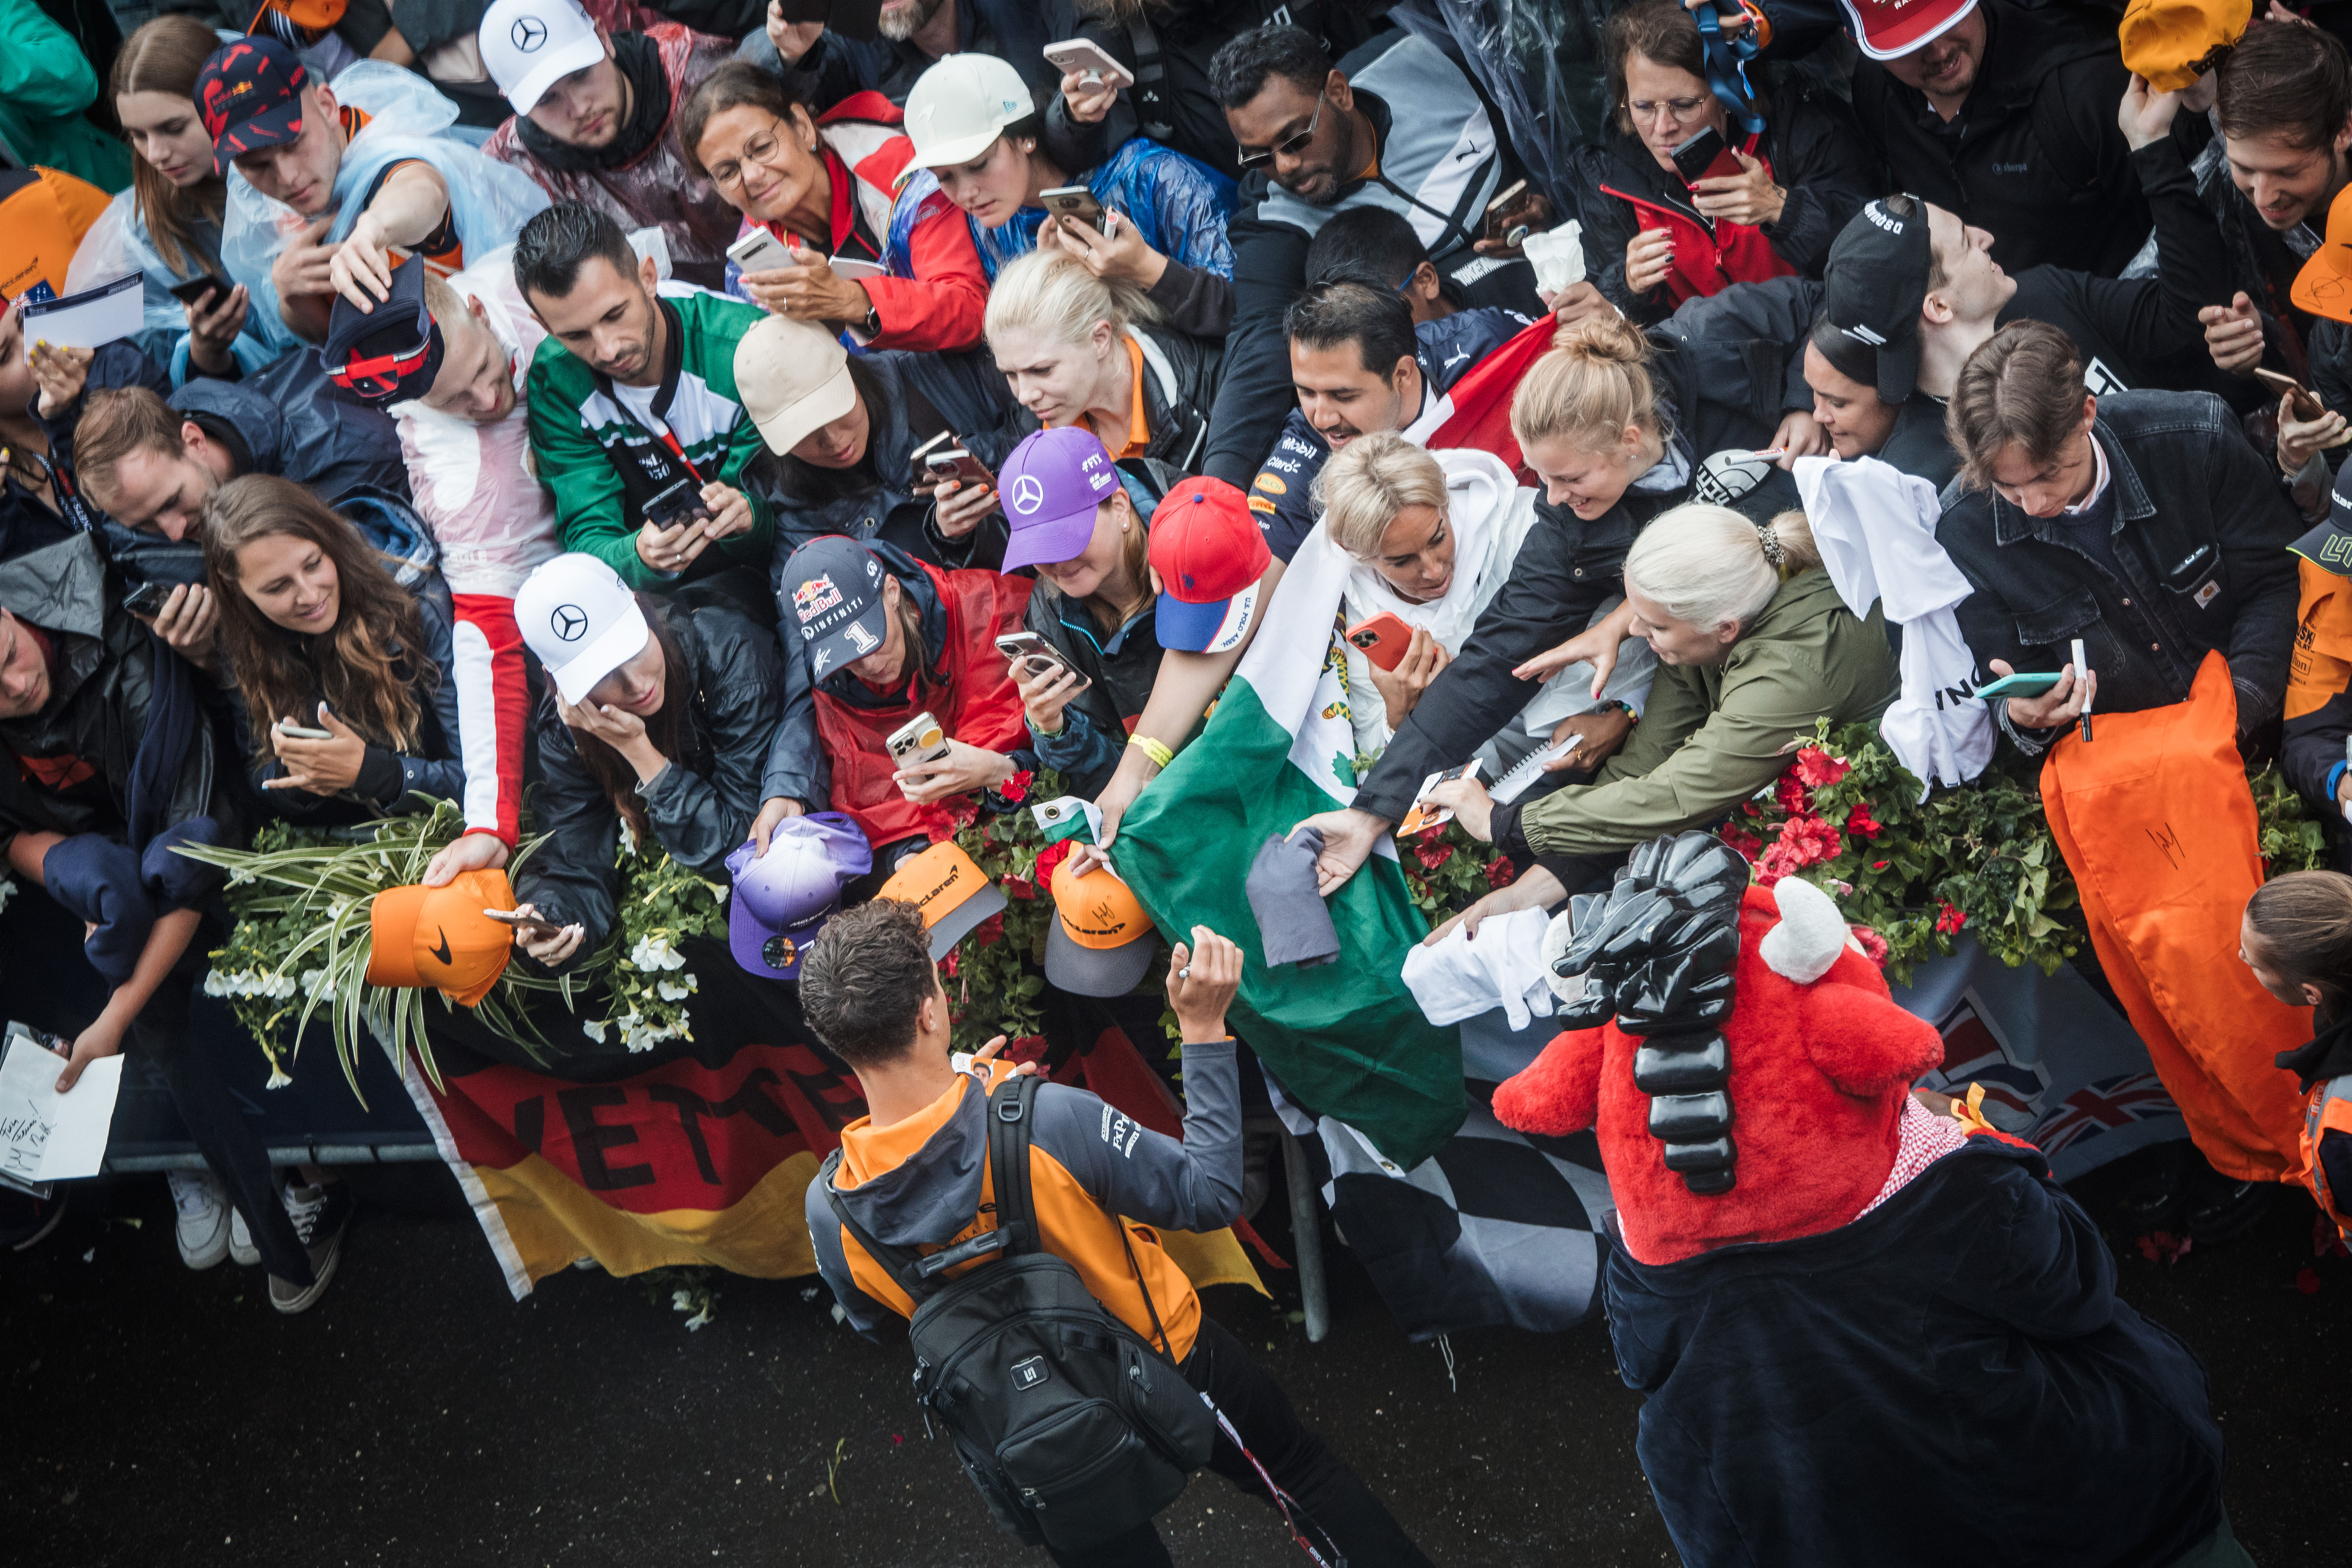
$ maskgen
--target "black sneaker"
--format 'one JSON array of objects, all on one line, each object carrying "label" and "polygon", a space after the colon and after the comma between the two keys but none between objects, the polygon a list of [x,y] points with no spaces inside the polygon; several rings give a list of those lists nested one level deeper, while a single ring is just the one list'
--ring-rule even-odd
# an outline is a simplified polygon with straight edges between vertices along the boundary
[{"label": "black sneaker", "polygon": [[26,1251],[47,1238],[59,1224],[68,1204],[68,1189],[59,1186],[47,1200],[9,1188],[0,1188],[0,1245],[17,1252]]},{"label": "black sneaker", "polygon": [[289,1185],[285,1191],[286,1206],[296,1231],[308,1251],[313,1279],[305,1287],[272,1275],[268,1278],[271,1306],[283,1315],[301,1312],[315,1303],[330,1284],[339,1261],[341,1240],[357,1204],[346,1182],[332,1181],[318,1185]]},{"label": "black sneaker", "polygon": [[2270,1182],[2239,1182],[2200,1163],[2200,1168],[2190,1174],[2187,1221],[2190,1236],[2200,1248],[2233,1240],[2253,1226],[2267,1210],[2277,1191],[2277,1184]]},{"label": "black sneaker", "polygon": [[2119,1216],[2137,1234],[2179,1230],[2188,1198],[2189,1176],[2192,1163],[2200,1169],[2205,1164],[2189,1141],[2183,1139],[2160,1144],[2148,1154],[2146,1173],[2123,1195],[2117,1203]]}]

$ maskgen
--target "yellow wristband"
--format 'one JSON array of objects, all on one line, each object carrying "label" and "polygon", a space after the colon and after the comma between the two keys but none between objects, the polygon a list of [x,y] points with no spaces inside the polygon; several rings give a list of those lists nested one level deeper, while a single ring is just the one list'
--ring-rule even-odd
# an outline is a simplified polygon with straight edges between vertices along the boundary
[{"label": "yellow wristband", "polygon": [[1173,753],[1167,746],[1150,737],[1140,734],[1133,734],[1129,737],[1128,745],[1142,750],[1159,769],[1164,770],[1172,763]]}]

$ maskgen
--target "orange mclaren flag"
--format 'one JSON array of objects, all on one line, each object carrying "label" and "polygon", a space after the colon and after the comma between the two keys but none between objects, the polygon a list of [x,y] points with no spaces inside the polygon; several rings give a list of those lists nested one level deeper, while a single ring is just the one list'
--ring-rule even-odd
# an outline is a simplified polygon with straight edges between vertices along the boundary
[{"label": "orange mclaren flag", "polygon": [[2311,1037],[2310,1012],[2288,1007],[2268,995],[2236,956],[2243,907],[2264,878],[2257,847],[2256,811],[2234,740],[2237,703],[2225,659],[2209,653],[2187,703],[2132,713],[2097,716],[2092,743],[2069,731],[2053,750],[2040,779],[2048,822],[2076,881],[2097,958],[2201,1152],[2216,1169],[2239,1180],[2292,1180],[2298,1166],[2301,1110],[2293,1075],[2277,1071],[2272,1058]]}]

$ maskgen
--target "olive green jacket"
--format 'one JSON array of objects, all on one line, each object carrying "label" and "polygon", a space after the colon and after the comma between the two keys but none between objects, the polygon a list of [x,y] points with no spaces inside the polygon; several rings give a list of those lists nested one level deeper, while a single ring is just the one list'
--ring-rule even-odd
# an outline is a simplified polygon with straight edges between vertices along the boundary
[{"label": "olive green jacket", "polygon": [[1518,815],[1518,834],[1536,855],[1582,855],[1629,848],[1658,836],[1717,824],[1786,769],[1792,741],[1811,735],[1817,720],[1827,717],[1833,725],[1877,720],[1899,694],[1897,662],[1878,605],[1862,620],[1847,610],[1826,572],[1808,569],[1787,580],[1722,663],[1706,667],[1661,666],[1640,722],[1591,784],[1563,789],[1528,804]]}]

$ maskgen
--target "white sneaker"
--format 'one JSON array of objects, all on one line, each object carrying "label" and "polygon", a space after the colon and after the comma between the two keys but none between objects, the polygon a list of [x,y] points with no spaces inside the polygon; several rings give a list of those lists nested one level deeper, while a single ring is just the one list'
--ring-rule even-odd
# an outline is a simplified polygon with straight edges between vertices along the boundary
[{"label": "white sneaker", "polygon": [[253,1241],[242,1210],[233,1208],[228,1253],[230,1258],[238,1265],[249,1267],[259,1263],[259,1254]]},{"label": "white sneaker", "polygon": [[229,1254],[231,1210],[220,1184],[209,1170],[185,1171],[175,1169],[166,1172],[176,1211],[176,1238],[180,1255],[188,1268],[200,1270],[218,1266]]}]

